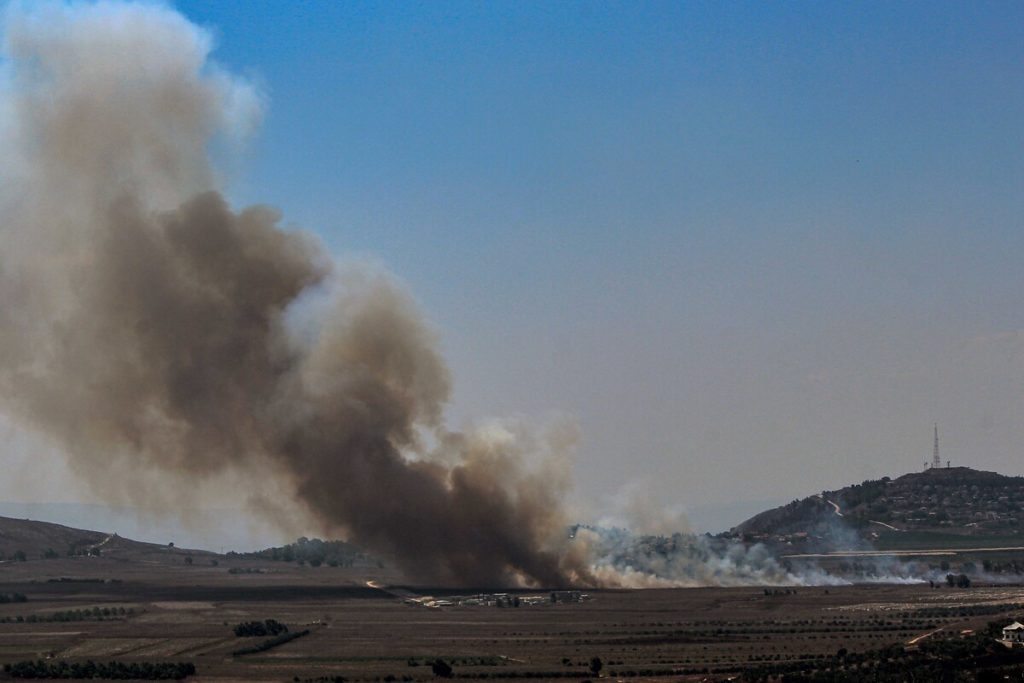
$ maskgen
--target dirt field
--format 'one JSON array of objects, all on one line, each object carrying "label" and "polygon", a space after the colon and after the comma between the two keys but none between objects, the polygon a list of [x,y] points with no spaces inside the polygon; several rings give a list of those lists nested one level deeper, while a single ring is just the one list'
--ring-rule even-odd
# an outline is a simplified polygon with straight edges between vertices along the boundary
[{"label": "dirt field", "polygon": [[[402,598],[426,591],[380,590],[366,584],[386,578],[339,568],[220,562],[217,567],[154,562],[151,566],[109,558],[74,558],[0,566],[0,593],[25,593],[28,602],[0,604],[0,658],[3,663],[32,659],[83,661],[191,661],[197,666],[197,681],[299,680],[341,676],[350,681],[434,680],[430,663],[442,657],[459,677],[516,678],[589,677],[592,657],[602,658],[603,674],[620,678],[720,679],[752,665],[834,655],[841,647],[853,653],[894,644],[914,644],[924,633],[956,633],[1024,612],[1024,588],[1018,586],[932,589],[927,586],[864,586],[837,588],[800,588],[779,594],[757,588],[620,591],[593,591],[589,602],[511,607],[460,606],[431,608],[407,604]],[[270,618],[286,623],[293,632],[308,629],[310,634],[257,654],[233,655],[236,650],[266,639],[235,637],[231,627],[240,622]],[[232,566],[259,569],[265,573],[229,573]],[[74,610],[86,619],[54,621]]]}]

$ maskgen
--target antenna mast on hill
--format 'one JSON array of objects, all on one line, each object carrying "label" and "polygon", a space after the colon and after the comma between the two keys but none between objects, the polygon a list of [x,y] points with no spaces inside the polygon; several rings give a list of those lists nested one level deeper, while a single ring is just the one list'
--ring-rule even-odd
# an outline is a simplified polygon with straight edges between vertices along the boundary
[{"label": "antenna mast on hill", "polygon": [[936,469],[941,467],[941,462],[939,452],[939,440],[937,428],[937,422],[934,428],[934,444],[933,455],[932,468],[936,468]]}]

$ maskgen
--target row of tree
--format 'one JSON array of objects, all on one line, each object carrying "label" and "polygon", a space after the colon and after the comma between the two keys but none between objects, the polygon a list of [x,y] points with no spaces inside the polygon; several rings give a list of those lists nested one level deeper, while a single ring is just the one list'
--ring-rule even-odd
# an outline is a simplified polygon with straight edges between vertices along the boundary
[{"label": "row of tree", "polygon": [[19,603],[27,602],[28,598],[25,594],[14,592],[16,593],[0,593],[0,604]]},{"label": "row of tree", "polygon": [[310,630],[306,629],[301,631],[286,632],[274,638],[259,643],[259,644],[243,648],[232,652],[232,656],[237,656],[260,653],[309,634]]},{"label": "row of tree", "polygon": [[302,536],[294,543],[279,547],[275,547],[252,553],[241,554],[229,552],[228,557],[239,557],[264,559],[273,561],[296,562],[313,566],[319,566],[325,564],[335,567],[351,567],[355,562],[368,559],[366,555],[357,547],[344,541],[326,541],[319,539],[311,539]]},{"label": "row of tree", "polygon": [[196,673],[194,664],[187,662],[119,662],[97,663],[90,660],[84,663],[70,663],[66,661],[25,661],[4,665],[4,671],[10,678],[47,679],[102,679],[125,680],[181,680]]},{"label": "row of tree", "polygon": [[0,617],[0,623],[38,623],[61,622],[94,621],[101,621],[111,619],[117,619],[132,614],[133,610],[122,607],[118,608],[100,608],[96,607],[91,609],[78,609],[39,614]]},{"label": "row of tree", "polygon": [[[898,643],[876,650],[850,652],[841,647],[832,658],[779,663],[746,668],[739,679],[747,683],[765,683],[781,681],[785,683],[900,683],[907,681],[953,683],[964,681],[991,681],[1018,680],[1024,661],[1024,652],[1007,649],[993,640],[1005,622],[990,622],[987,628],[969,636],[928,639],[920,642],[916,648],[907,648]],[[1009,672],[1018,677],[1005,676]]]},{"label": "row of tree", "polygon": [[273,619],[267,619],[263,621],[250,621],[237,624],[234,628],[234,634],[238,637],[257,637],[276,636],[282,633],[287,633],[289,629],[286,625]]},{"label": "row of tree", "polygon": [[[87,555],[96,556],[100,556],[101,552],[99,548],[69,548],[66,554],[68,557],[83,556]],[[24,550],[18,550],[13,551],[9,557],[0,552],[0,560],[7,560],[11,561],[24,562],[28,560],[28,555]],[[59,559],[61,554],[52,548],[48,548],[39,555],[40,559]]]},{"label": "row of tree", "polygon": [[[432,672],[436,677],[445,678],[451,678],[455,676],[454,668],[447,662],[443,659],[439,658],[430,662]],[[604,666],[604,664],[600,657],[595,656],[590,659],[589,666],[590,672],[595,676],[599,676]],[[566,672],[537,672],[542,673],[542,677],[565,677]],[[535,672],[524,672],[524,677],[530,677],[529,674]],[[578,677],[572,673],[569,677]],[[514,677],[505,672],[508,677]]]}]

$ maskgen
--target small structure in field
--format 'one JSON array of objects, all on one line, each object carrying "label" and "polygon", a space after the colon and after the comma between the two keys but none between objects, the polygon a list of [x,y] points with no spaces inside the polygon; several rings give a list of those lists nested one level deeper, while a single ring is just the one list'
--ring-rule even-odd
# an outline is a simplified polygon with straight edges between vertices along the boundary
[{"label": "small structure in field", "polygon": [[1016,621],[1002,629],[1002,639],[1003,643],[1011,646],[1020,645],[1024,645],[1024,624]]},{"label": "small structure in field", "polygon": [[577,590],[562,590],[560,591],[553,591],[550,595],[550,601],[552,604],[563,603],[579,603],[589,599],[589,595],[582,593]]}]

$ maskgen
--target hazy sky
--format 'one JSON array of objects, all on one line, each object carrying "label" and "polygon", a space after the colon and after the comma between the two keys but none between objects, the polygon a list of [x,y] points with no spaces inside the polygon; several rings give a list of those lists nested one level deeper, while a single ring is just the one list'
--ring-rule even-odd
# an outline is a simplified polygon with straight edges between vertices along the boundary
[{"label": "hazy sky", "polygon": [[1024,5],[1017,3],[922,3],[216,2],[175,2],[173,6],[217,35],[216,61],[259,81],[267,95],[267,116],[248,153],[228,170],[229,195],[239,204],[262,202],[280,206],[287,221],[318,233],[336,254],[378,260],[404,280],[438,330],[455,378],[452,425],[494,416],[523,415],[541,422],[556,414],[578,419],[583,435],[576,464],[577,492],[597,510],[629,482],[646,487],[660,505],[698,506],[725,501],[785,500],[849,483],[918,469],[931,455],[932,422],[940,423],[944,460],[1024,476]]}]

